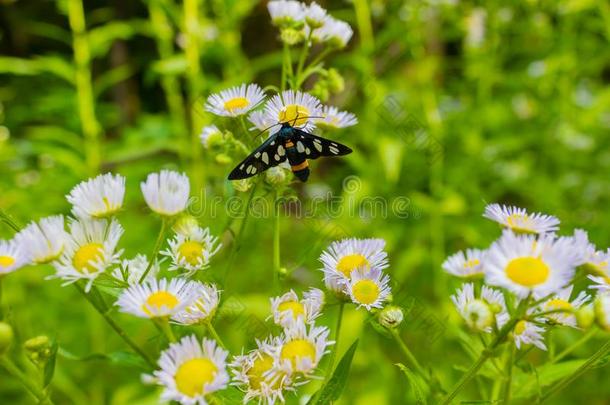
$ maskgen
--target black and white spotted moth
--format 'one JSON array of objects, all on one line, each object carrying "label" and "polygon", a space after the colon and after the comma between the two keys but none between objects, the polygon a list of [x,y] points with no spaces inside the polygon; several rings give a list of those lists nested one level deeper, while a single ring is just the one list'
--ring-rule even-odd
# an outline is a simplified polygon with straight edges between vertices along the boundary
[{"label": "black and white spotted moth", "polygon": [[250,155],[246,158],[229,174],[228,179],[233,180],[248,178],[288,160],[292,171],[297,178],[303,182],[307,181],[309,174],[309,168],[308,159],[316,159],[321,156],[339,156],[348,154],[352,152],[350,148],[341,144],[309,133],[294,127],[284,122],[279,131],[272,135]]}]

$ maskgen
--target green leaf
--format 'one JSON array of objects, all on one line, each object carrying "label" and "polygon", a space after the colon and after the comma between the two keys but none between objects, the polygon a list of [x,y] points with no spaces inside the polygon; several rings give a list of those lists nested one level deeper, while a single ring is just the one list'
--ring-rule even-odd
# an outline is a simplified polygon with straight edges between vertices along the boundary
[{"label": "green leaf", "polygon": [[536,394],[541,389],[549,386],[555,382],[560,380],[568,376],[578,369],[586,360],[572,360],[560,363],[543,365],[536,370],[539,378],[535,378],[532,374],[518,371],[514,377],[514,385],[515,389],[514,398],[528,398]]},{"label": "green leaf", "polygon": [[316,405],[324,405],[332,403],[334,401],[338,400],[346,384],[346,383],[353,358],[359,341],[357,339],[346,352],[338,364],[330,380],[321,389],[320,394],[316,393],[312,398],[313,399],[317,398]]},{"label": "green leaf", "polygon": [[43,373],[43,388],[46,388],[50,384],[52,380],[54,375],[57,356],[58,348],[58,344],[56,340],[57,339],[53,339],[51,343],[50,352],[49,357],[45,365]]},{"label": "green leaf", "polygon": [[62,348],[59,348],[58,353],[63,357],[69,360],[86,362],[91,361],[107,361],[113,364],[134,367],[148,370],[149,368],[141,357],[133,353],[124,351],[118,351],[107,354],[101,353],[93,353],[82,356],[78,356]]},{"label": "green leaf", "polygon": [[413,372],[407,367],[401,363],[397,363],[396,366],[398,366],[403,372],[405,374],[416,399],[416,404],[428,404],[426,399],[430,390],[426,382],[422,380],[422,378]]}]

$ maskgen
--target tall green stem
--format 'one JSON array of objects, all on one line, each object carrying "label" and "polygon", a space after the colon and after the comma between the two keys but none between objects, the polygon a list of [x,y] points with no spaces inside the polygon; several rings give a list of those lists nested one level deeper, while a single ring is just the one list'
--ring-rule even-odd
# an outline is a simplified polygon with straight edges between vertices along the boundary
[{"label": "tall green stem", "polygon": [[335,342],[333,349],[331,352],[331,356],[329,361],[328,370],[326,375],[325,382],[329,380],[333,370],[335,360],[337,355],[340,335],[341,330],[345,304],[342,300],[339,305],[339,309],[337,319],[334,338]]},{"label": "tall green stem", "polygon": [[[75,287],[104,319],[108,324],[126,344],[146,362],[151,368],[155,368],[155,363],[127,334],[108,314],[106,310],[93,300],[91,295],[87,294],[79,284],[75,283]],[[100,293],[94,285],[91,290]]]},{"label": "tall green stem", "polygon": [[504,385],[503,394],[503,404],[509,404],[510,402],[511,389],[513,370],[513,361],[516,348],[514,345],[509,348],[509,353],[508,358],[506,364],[506,380]]},{"label": "tall green stem", "polygon": [[3,288],[2,290],[4,277],[0,275],[0,320],[2,320],[4,316],[3,305]]},{"label": "tall green stem", "polygon": [[425,371],[416,358],[404,342],[396,329],[389,330],[395,341],[399,346],[401,350],[409,362],[412,367],[426,380],[428,380],[427,375]]},{"label": "tall green stem", "polygon": [[273,259],[274,279],[278,280],[278,287],[279,287],[281,263],[280,244],[281,232],[280,231],[279,193],[276,189],[274,199],[274,221],[273,244]]},{"label": "tall green stem", "polygon": [[95,175],[99,171],[101,160],[100,146],[101,128],[95,113],[95,103],[92,86],[91,77],[91,57],[87,33],[83,4],[81,0],[68,0],[68,10],[69,24],[72,32],[74,59],[76,70],[75,84],[76,84],[77,97],[81,126],[85,140],[85,152],[87,165],[90,175]]},{"label": "tall green stem", "polygon": [[141,283],[145,280],[151,269],[156,260],[158,254],[160,250],[166,231],[167,226],[169,220],[163,216],[161,227],[156,241],[154,246],[152,255],[146,268],[138,282]]},{"label": "tall green stem", "polygon": [[551,363],[556,363],[563,359],[573,351],[592,338],[596,334],[597,330],[596,328],[591,328],[588,332],[584,334],[581,338],[565,349],[552,359]]},{"label": "tall green stem", "polygon": [[15,365],[13,361],[6,356],[2,356],[0,359],[0,365],[5,368],[7,372],[15,378],[38,400],[40,404],[53,404],[52,400],[48,396],[48,395],[44,390],[33,383],[31,378],[26,375]]},{"label": "tall green stem", "polygon": [[153,320],[159,327],[159,328],[164,334],[167,338],[170,343],[172,343],[176,342],[176,338],[169,322],[169,318],[165,317],[161,318],[157,318]]},{"label": "tall green stem", "polygon": [[210,321],[209,321],[205,323],[206,328],[212,337],[213,337],[222,348],[226,349],[226,346],[218,334]]}]

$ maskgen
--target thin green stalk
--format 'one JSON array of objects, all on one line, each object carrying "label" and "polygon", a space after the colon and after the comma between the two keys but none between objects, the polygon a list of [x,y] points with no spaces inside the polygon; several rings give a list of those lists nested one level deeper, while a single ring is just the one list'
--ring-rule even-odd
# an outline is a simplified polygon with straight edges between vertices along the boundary
[{"label": "thin green stalk", "polygon": [[159,327],[159,328],[164,334],[167,338],[170,343],[172,343],[176,342],[176,338],[169,322],[169,318],[165,317],[163,318],[155,318],[154,321]]},{"label": "thin green stalk", "polygon": [[161,247],[168,223],[168,219],[163,216],[161,227],[156,241],[154,247],[152,255],[146,268],[139,280],[139,283],[141,283],[145,280],[153,265],[156,260],[158,254]]},{"label": "thin green stalk", "polygon": [[509,349],[509,353],[508,358],[506,364],[506,379],[504,384],[503,393],[503,404],[509,404],[510,402],[511,386],[512,382],[513,370],[513,362],[516,348],[513,344]]},{"label": "thin green stalk", "polygon": [[[142,358],[149,366],[153,368],[155,367],[155,363],[127,334],[108,314],[105,310],[96,303],[89,294],[87,294],[79,284],[75,283],[75,287],[96,310],[104,319],[108,324],[130,348]],[[95,286],[91,290],[98,290]]]},{"label": "thin green stalk", "polygon": [[281,239],[280,227],[279,196],[279,192],[275,189],[274,206],[274,220],[273,243],[273,259],[274,279],[278,280],[278,287],[279,285],[281,264],[280,247],[280,237]]},{"label": "thin green stalk", "polygon": [[353,5],[354,3],[356,17],[357,21],[358,29],[361,39],[361,44],[363,49],[368,52],[372,51],[374,47],[374,41],[369,4],[367,0],[354,0]]},{"label": "thin green stalk", "polygon": [[389,330],[395,341],[399,346],[401,350],[409,362],[412,367],[426,380],[428,380],[427,375],[425,371],[416,358],[410,350],[406,345],[396,329]]},{"label": "thin green stalk", "polygon": [[286,88],[286,84],[289,82],[288,75],[288,69],[291,62],[290,61],[290,52],[289,47],[285,42],[283,45],[282,67],[281,74],[281,89],[282,93]]},{"label": "thin green stalk", "polygon": [[335,343],[329,359],[328,370],[326,374],[325,381],[329,380],[333,370],[334,364],[338,350],[339,341],[340,335],[340,331],[342,326],[342,322],[344,311],[345,302],[341,301],[339,305],[339,309],[337,319],[334,339]]},{"label": "thin green stalk", "polygon": [[304,43],[303,47],[300,54],[295,78],[293,82],[293,90],[299,90],[301,83],[302,83],[300,79],[307,56],[309,52],[309,49],[311,45],[311,39],[313,34],[313,30],[310,30],[310,32]]},{"label": "thin green stalk", "polygon": [[592,328],[587,332],[581,338],[565,349],[556,356],[550,363],[557,363],[568,355],[573,351],[585,343],[593,337],[596,333],[598,329]]},{"label": "thin green stalk", "polygon": [[42,389],[32,382],[30,378],[21,371],[13,361],[6,356],[2,356],[0,359],[0,365],[5,368],[8,373],[15,378],[38,400],[40,404],[53,404],[52,400],[49,398],[47,393]]},{"label": "thin green stalk", "polygon": [[68,0],[68,12],[69,24],[72,32],[74,59],[76,71],[75,80],[80,121],[85,141],[84,145],[87,165],[90,175],[98,173],[101,161],[100,146],[100,139],[102,134],[101,127],[97,119],[95,112],[95,101],[93,93],[91,69],[91,57],[86,26],[83,4],[81,0]]},{"label": "thin green stalk", "polygon": [[11,217],[10,215],[3,210],[0,210],[0,220],[16,232],[20,232],[20,228],[16,223]]},{"label": "thin green stalk", "polygon": [[207,329],[210,334],[223,349],[226,349],[226,346],[218,334],[210,321],[209,321],[205,323],[205,325]]},{"label": "thin green stalk", "polygon": [[4,276],[0,276],[0,320],[2,320],[4,316],[3,305],[3,289],[2,291]]},{"label": "thin green stalk", "polygon": [[560,381],[551,387],[547,392],[541,399],[541,403],[545,401],[566,387],[582,375],[594,367],[595,367],[597,362],[610,353],[610,341],[608,341],[580,367],[573,373],[569,376]]}]

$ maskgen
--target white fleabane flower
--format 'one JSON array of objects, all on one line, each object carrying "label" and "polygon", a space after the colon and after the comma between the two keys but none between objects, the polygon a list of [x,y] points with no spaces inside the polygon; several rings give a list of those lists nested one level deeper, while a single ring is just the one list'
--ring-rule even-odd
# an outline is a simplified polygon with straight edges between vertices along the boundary
[{"label": "white fleabane flower", "polygon": [[312,131],[315,127],[315,119],[312,117],[320,117],[322,112],[322,107],[320,101],[315,97],[307,93],[296,91],[288,90],[272,97],[266,104],[264,108],[265,122],[271,122],[271,125],[277,123],[287,123],[292,126],[307,131]]},{"label": "white fleabane flower", "polygon": [[301,2],[289,0],[276,0],[268,2],[267,7],[273,23],[278,26],[289,26],[296,25],[303,20],[306,12],[305,7]]},{"label": "white fleabane flower", "polygon": [[605,291],[598,293],[593,303],[595,319],[599,327],[607,331],[610,331],[610,293]]},{"label": "white fleabane flower", "polygon": [[[130,285],[136,284],[140,284],[140,279],[148,267],[150,263],[146,255],[141,254],[137,254],[133,259],[125,259],[120,262],[119,267],[115,268],[112,273],[113,277]],[[144,281],[148,281],[152,279],[155,279],[160,269],[159,262],[155,261],[151,266]]]},{"label": "white fleabane flower", "polygon": [[29,259],[26,252],[18,242],[18,241],[14,239],[8,241],[4,240],[0,240],[0,278],[4,275],[15,271],[24,266],[28,263]]},{"label": "white fleabane flower", "polygon": [[548,300],[539,307],[540,312],[559,311],[567,311],[547,314],[545,316],[550,322],[575,328],[577,327],[577,320],[574,312],[590,300],[590,296],[583,291],[573,300],[570,299],[572,293],[573,287],[572,285],[560,290],[560,291]]},{"label": "white fleabane flower", "polygon": [[474,292],[474,285],[471,283],[466,283],[451,298],[461,316],[469,327],[474,330],[488,333],[492,332],[494,326],[499,329],[507,322],[509,318],[503,294],[500,291],[484,286],[481,291],[480,298],[476,298]]},{"label": "white fleabane flower", "polygon": [[327,288],[332,291],[345,294],[348,294],[346,287],[346,282],[351,276],[352,272],[360,268],[370,269],[372,268],[385,269],[388,265],[387,253],[384,251],[386,242],[382,239],[361,239],[351,238],[333,242],[330,246],[322,253],[319,260],[323,263],[324,281]]},{"label": "white fleabane flower", "polygon": [[512,230],[517,233],[534,234],[541,234],[555,232],[558,228],[560,221],[556,217],[539,213],[529,214],[525,209],[512,206],[506,206],[495,203],[487,205],[483,216],[496,222],[507,228]]},{"label": "white fleabane flower", "polygon": [[148,206],[155,212],[161,215],[168,216],[173,216],[180,213],[186,209],[189,200],[190,188],[189,180],[187,176],[173,171],[165,170],[160,171],[162,172],[149,174],[145,182],[141,182],[141,189],[145,200]]},{"label": "white fleabane flower", "polygon": [[478,249],[468,249],[465,251],[460,251],[447,258],[441,267],[448,273],[461,278],[476,278],[483,277],[484,273],[483,266],[483,259],[486,252]]},{"label": "white fleabane flower", "polygon": [[389,276],[385,275],[380,268],[373,267],[372,269],[360,268],[351,273],[351,278],[345,281],[347,290],[352,302],[358,305],[358,307],[364,307],[368,312],[373,308],[382,308],[384,303],[388,298],[391,292],[389,284]]},{"label": "white fleabane flower", "polygon": [[173,316],[172,320],[180,324],[189,325],[209,322],[216,312],[220,299],[220,292],[214,284],[206,284],[196,281],[190,281],[195,287],[195,297],[192,304]]},{"label": "white fleabane flower", "polygon": [[512,332],[513,339],[516,347],[521,350],[522,346],[531,344],[543,350],[547,350],[544,340],[543,334],[546,330],[544,328],[533,323],[523,320],[519,320],[516,324]]},{"label": "white fleabane flower", "polygon": [[89,290],[94,280],[109,267],[118,263],[122,250],[117,251],[118,242],[124,231],[121,226],[115,218],[111,220],[99,219],[84,219],[72,220],[69,225],[69,234],[60,258],[52,263],[57,273],[51,278],[60,278],[65,281],[64,285],[72,283],[82,279],[88,281],[85,290]]},{"label": "white fleabane flower", "polygon": [[251,401],[256,401],[265,403],[271,405],[277,402],[285,402],[283,391],[294,391],[295,387],[294,380],[285,373],[281,373],[274,369],[275,362],[273,355],[279,351],[275,345],[280,341],[277,339],[270,339],[267,341],[257,343],[258,348],[244,355],[235,356],[230,365],[231,371],[233,375],[233,385],[237,386],[241,391],[245,392],[244,403]]},{"label": "white fleabane flower", "polygon": [[322,110],[322,118],[316,119],[315,121],[317,125],[323,128],[343,128],[352,126],[356,125],[358,121],[355,115],[349,112],[345,111],[339,111],[336,107],[332,106],[324,106]]},{"label": "white fleabane flower", "polygon": [[48,263],[58,258],[62,253],[68,237],[67,233],[64,226],[64,217],[60,215],[41,218],[38,222],[32,222],[16,235],[16,239],[30,260],[34,263],[39,264]]},{"label": "white fleabane flower", "polygon": [[220,116],[227,116],[234,117],[242,115],[253,109],[265,99],[265,94],[261,87],[256,84],[243,84],[222,91],[217,94],[211,94],[208,98],[205,106],[206,110]]},{"label": "white fleabane flower", "polygon": [[279,127],[277,120],[273,119],[262,110],[257,110],[248,115],[248,119],[254,126],[248,129],[254,132],[254,130],[261,131],[266,131],[273,128],[275,124]]},{"label": "white fleabane flower", "polygon": [[298,295],[292,290],[278,297],[274,297],[270,299],[271,303],[273,318],[275,323],[282,326],[286,326],[299,319],[303,320],[306,324],[312,324],[319,315],[324,304],[324,296],[321,290],[314,288],[303,294],[304,299],[299,299]]},{"label": "white fleabane flower", "polygon": [[318,41],[325,42],[334,47],[341,48],[345,47],[353,35],[353,30],[349,24],[343,21],[339,20],[327,15],[324,19],[322,26],[314,30],[312,36]]},{"label": "white fleabane flower", "polygon": [[202,228],[198,226],[192,228],[189,234],[183,234],[177,233],[173,239],[169,241],[169,249],[161,253],[171,258],[172,262],[170,266],[170,270],[186,269],[191,274],[198,270],[208,268],[211,257],[218,252],[222,245],[218,243],[218,238],[211,235],[209,228]]},{"label": "white fleabane flower", "polygon": [[309,4],[309,6],[304,6],[305,16],[305,20],[308,26],[314,29],[322,26],[327,15],[327,11],[322,7],[314,1]]},{"label": "white fleabane flower", "polygon": [[159,369],[154,372],[154,376],[163,387],[162,400],[167,401],[176,401],[184,405],[207,405],[206,396],[214,392],[225,389],[229,382],[229,376],[226,369],[226,359],[229,352],[221,348],[214,340],[208,339],[199,340],[194,334],[182,338],[179,342],[170,344],[169,348],[162,352],[158,361]]},{"label": "white fleabane flower", "polygon": [[597,284],[590,288],[605,290],[610,290],[610,248],[605,251],[597,250],[595,245],[589,241],[587,232],[580,229],[576,229],[572,238],[575,252],[581,257],[579,264],[583,270],[589,273],[589,278]]},{"label": "white fleabane flower", "polygon": [[536,298],[541,298],[549,294],[558,292],[569,283],[573,276],[578,257],[574,252],[571,241],[566,238],[556,238],[550,234],[544,234],[537,237],[533,235],[518,235],[509,230],[505,230],[500,238],[489,247],[485,262],[485,280],[487,284],[507,288],[522,299],[531,293]]},{"label": "white fleabane flower", "polygon": [[276,349],[273,355],[275,361],[274,372],[282,375],[295,376],[308,376],[312,374],[318,365],[322,357],[327,353],[328,346],[335,343],[328,340],[329,330],[327,327],[314,326],[309,326],[300,319],[286,327],[280,339],[280,344],[275,345]]},{"label": "white fleabane flower", "polygon": [[197,286],[182,278],[176,278],[169,281],[165,279],[158,280],[152,279],[141,284],[136,284],[131,286],[123,291],[114,305],[118,305],[121,312],[128,313],[143,318],[156,318],[171,317],[179,313],[189,306],[192,305],[196,297]]},{"label": "white fleabane flower", "polygon": [[210,125],[203,127],[200,136],[201,141],[203,146],[207,149],[215,145],[216,145],[222,141],[223,135],[220,129],[215,125]]},{"label": "white fleabane flower", "polygon": [[119,211],[122,207],[125,191],[125,178],[120,175],[115,175],[107,173],[80,183],[74,187],[66,197],[69,203],[73,205],[72,211],[75,216],[82,218],[101,218],[113,215]]}]

